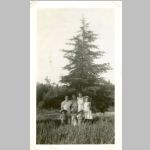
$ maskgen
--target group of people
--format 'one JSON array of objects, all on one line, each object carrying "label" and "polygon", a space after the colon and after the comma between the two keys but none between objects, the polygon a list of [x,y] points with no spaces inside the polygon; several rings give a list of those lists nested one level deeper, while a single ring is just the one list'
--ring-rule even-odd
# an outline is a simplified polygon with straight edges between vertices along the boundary
[{"label": "group of people", "polygon": [[90,98],[89,96],[82,96],[82,93],[79,93],[77,97],[77,99],[75,95],[72,95],[72,99],[70,101],[68,96],[65,96],[65,100],[63,102],[62,100],[61,107],[61,112],[60,110],[61,114],[60,117],[62,125],[63,124],[70,124],[75,125],[73,126],[79,125],[86,121],[91,122],[93,118],[91,107],[91,103]]}]

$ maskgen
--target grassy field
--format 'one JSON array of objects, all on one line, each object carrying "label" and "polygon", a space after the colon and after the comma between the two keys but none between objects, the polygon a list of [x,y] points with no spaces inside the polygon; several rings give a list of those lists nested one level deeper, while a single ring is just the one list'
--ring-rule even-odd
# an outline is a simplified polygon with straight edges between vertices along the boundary
[{"label": "grassy field", "polygon": [[[114,128],[114,116],[112,115],[105,115],[97,116],[94,122],[95,123],[89,124],[90,123],[85,123],[79,126],[74,126],[76,127],[69,125],[61,126],[60,123],[58,114],[55,112],[46,112],[48,113],[44,115],[46,116],[42,118],[42,113],[38,115],[37,124],[37,130],[36,143],[39,144],[114,144],[114,135],[115,137]],[[50,117],[51,115],[51,119]]]}]

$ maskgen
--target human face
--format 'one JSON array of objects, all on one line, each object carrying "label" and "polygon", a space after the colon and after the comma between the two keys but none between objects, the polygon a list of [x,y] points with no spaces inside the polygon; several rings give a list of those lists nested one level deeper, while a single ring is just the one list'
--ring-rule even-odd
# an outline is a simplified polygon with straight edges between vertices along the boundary
[{"label": "human face", "polygon": [[88,98],[87,99],[86,97],[85,102],[88,102]]},{"label": "human face", "polygon": [[78,97],[82,97],[82,93],[77,94],[80,96]]},{"label": "human face", "polygon": [[65,112],[63,110],[62,115],[65,115]]},{"label": "human face", "polygon": [[68,96],[65,96],[65,100],[68,101]]},{"label": "human face", "polygon": [[74,95],[72,95],[72,99],[75,100],[76,98],[76,96]]}]

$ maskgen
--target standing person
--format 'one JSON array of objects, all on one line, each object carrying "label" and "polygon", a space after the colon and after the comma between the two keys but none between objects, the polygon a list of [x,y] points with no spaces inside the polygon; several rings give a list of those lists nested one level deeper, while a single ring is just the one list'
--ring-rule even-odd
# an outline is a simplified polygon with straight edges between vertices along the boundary
[{"label": "standing person", "polygon": [[87,96],[85,97],[84,108],[84,117],[85,121],[92,122],[93,118],[91,107],[91,103],[89,99],[90,99],[89,96]]},{"label": "standing person", "polygon": [[78,125],[77,124],[77,119],[78,107],[77,100],[75,95],[72,95],[72,99],[71,112],[71,124],[74,126]]},{"label": "standing person", "polygon": [[83,111],[84,105],[84,99],[81,92],[80,91],[77,98],[78,108],[78,112]]},{"label": "standing person", "polygon": [[61,110],[60,112],[61,114],[60,115],[61,125],[65,125],[67,120],[67,116],[66,115],[67,111],[65,110]]},{"label": "standing person", "polygon": [[77,98],[78,110],[77,119],[78,121],[78,125],[81,125],[84,119],[84,97],[83,97],[81,92],[80,91]]},{"label": "standing person", "polygon": [[65,96],[65,100],[63,102],[62,100],[61,107],[61,111],[64,110],[66,110],[66,119],[68,124],[71,124],[71,106],[72,102],[69,100],[68,96]]},{"label": "standing person", "polygon": [[84,111],[82,110],[80,111],[79,111],[77,115],[78,125],[81,125],[83,123],[84,119]]}]

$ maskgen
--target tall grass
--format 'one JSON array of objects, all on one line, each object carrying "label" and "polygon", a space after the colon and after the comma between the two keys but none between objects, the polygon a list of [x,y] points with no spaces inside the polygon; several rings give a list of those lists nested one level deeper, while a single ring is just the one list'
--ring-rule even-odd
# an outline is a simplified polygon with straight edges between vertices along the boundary
[{"label": "tall grass", "polygon": [[98,120],[91,124],[89,123],[85,123],[79,126],[75,126],[68,125],[62,126],[57,123],[54,121],[37,121],[37,136],[36,143],[39,144],[114,144],[114,117],[112,116],[110,117],[102,117],[98,119]]}]

